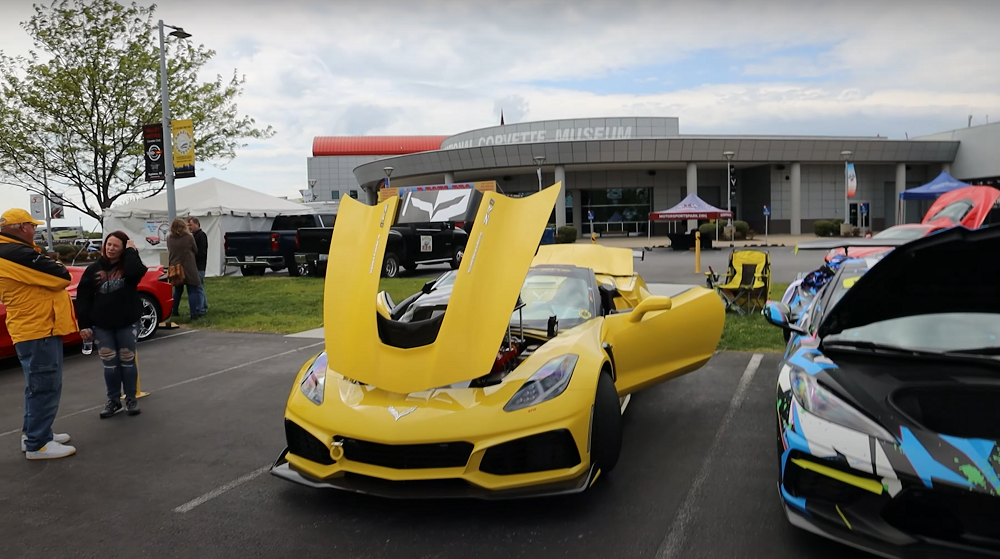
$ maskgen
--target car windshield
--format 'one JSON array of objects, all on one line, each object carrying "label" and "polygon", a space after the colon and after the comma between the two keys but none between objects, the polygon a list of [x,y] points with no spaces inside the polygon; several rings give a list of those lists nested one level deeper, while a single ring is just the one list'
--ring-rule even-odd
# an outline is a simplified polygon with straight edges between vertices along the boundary
[{"label": "car windshield", "polygon": [[832,308],[843,296],[860,278],[869,268],[856,267],[844,269],[831,287],[832,291],[826,308]]},{"label": "car windshield", "polygon": [[924,228],[914,227],[891,227],[873,236],[873,238],[884,239],[915,239],[924,236],[928,230]]},{"label": "car windshield", "polygon": [[846,329],[840,333],[828,337],[824,342],[867,342],[875,344],[933,351],[959,351],[963,350],[1000,347],[1000,314],[988,313],[940,313],[911,316],[887,320],[855,328]]},{"label": "car windshield", "polygon": [[511,323],[516,324],[522,317],[526,328],[546,330],[549,317],[556,316],[561,330],[574,327],[594,317],[597,311],[592,276],[589,269],[566,266],[539,266],[529,270],[521,290],[521,298],[525,306],[519,313],[515,311]]},{"label": "car windshield", "polygon": [[974,206],[971,200],[965,199],[960,201],[950,204],[942,209],[932,217],[924,221],[928,222],[943,218],[947,218],[952,224],[959,224]]}]

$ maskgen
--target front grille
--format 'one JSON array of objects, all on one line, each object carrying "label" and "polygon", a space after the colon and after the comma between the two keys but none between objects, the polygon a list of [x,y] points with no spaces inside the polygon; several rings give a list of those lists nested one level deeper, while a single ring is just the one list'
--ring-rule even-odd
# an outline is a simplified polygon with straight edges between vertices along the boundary
[{"label": "front grille", "polygon": [[300,426],[285,418],[285,430],[287,445],[290,452],[296,455],[314,462],[325,465],[330,465],[335,463],[328,448],[322,442]]},{"label": "front grille", "polygon": [[914,535],[950,541],[965,542],[993,549],[1000,550],[1000,498],[961,490],[940,489],[931,491],[910,487],[902,492],[886,506],[882,514],[886,522],[903,531]]},{"label": "front grille", "polygon": [[[800,453],[793,452],[785,466],[784,483],[787,490],[796,497],[814,500],[820,500],[837,504],[851,504],[872,493],[866,490],[819,473],[799,467],[790,460],[794,459],[809,459]],[[867,476],[862,473],[836,463],[832,461],[815,461],[815,463],[855,476],[876,479],[872,476]]]},{"label": "front grille", "polygon": [[466,442],[454,442],[408,445],[391,445],[338,436],[334,439],[343,442],[344,455],[346,459],[356,462],[397,469],[417,469],[465,467],[473,450],[473,444]]},{"label": "front grille", "polygon": [[581,461],[574,439],[568,430],[562,429],[521,438],[489,448],[485,454],[479,469],[484,472],[496,475],[509,475],[568,468],[578,465]]}]

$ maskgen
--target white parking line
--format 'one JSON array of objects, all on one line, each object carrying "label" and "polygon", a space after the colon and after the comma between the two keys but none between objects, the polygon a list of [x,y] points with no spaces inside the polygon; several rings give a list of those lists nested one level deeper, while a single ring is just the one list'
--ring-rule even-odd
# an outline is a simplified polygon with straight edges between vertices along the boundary
[{"label": "white parking line", "polygon": [[[234,366],[218,371],[162,387],[154,392],[159,392],[171,388],[212,377],[245,367],[308,349],[323,345],[324,341],[294,349]],[[103,405],[100,405],[80,410],[58,417],[57,420],[71,417],[103,408]],[[21,433],[21,429],[18,429],[0,433],[0,437]],[[151,394],[155,391],[150,391]]]},{"label": "white parking line", "polygon": [[185,513],[210,500],[215,498],[236,487],[261,475],[269,470],[271,466],[265,466],[221,486],[174,509],[174,512]]},{"label": "white parking line", "polygon": [[745,397],[746,392],[763,358],[763,354],[753,354],[742,376],[725,415],[716,433],[703,464],[664,539],[659,547],[655,556],[656,559],[678,559],[681,555],[686,530],[694,518],[701,489],[707,479],[713,458],[716,454],[722,437],[737,410],[741,405]]}]

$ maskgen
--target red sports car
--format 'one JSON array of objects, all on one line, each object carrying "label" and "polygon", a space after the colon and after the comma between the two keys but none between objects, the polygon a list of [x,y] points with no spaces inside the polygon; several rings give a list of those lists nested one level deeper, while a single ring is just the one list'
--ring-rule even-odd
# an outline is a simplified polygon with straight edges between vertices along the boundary
[{"label": "red sports car", "polygon": [[[941,195],[928,210],[920,224],[905,224],[893,226],[877,234],[873,238],[899,239],[904,238],[915,239],[932,234],[937,231],[960,225],[970,229],[977,229],[982,226],[1000,197],[1000,190],[984,186],[971,186],[951,191]],[[890,250],[890,247],[851,248],[850,256],[856,258],[866,258]],[[828,263],[834,256],[844,254],[844,249],[833,249],[826,255],[825,259]]]},{"label": "red sports car", "polygon": [[[154,266],[149,268],[143,279],[139,283],[138,289],[143,307],[140,322],[139,340],[145,340],[154,335],[160,323],[169,317],[173,307],[172,288],[166,279],[163,266]],[[14,347],[6,326],[6,306],[0,303],[0,358],[12,357],[16,355]],[[71,284],[67,289],[75,301],[78,283],[86,267],[68,266],[71,276]],[[82,343],[78,333],[63,337],[64,345],[73,345]]]}]

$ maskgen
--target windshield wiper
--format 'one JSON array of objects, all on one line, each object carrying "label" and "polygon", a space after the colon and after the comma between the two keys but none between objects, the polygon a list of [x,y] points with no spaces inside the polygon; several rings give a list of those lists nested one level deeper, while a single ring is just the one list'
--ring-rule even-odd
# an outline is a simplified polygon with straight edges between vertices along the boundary
[{"label": "windshield wiper", "polygon": [[964,355],[1000,355],[1000,347],[996,346],[989,346],[987,347],[973,348],[945,351],[941,354],[949,355],[953,354]]},{"label": "windshield wiper", "polygon": [[837,346],[855,349],[867,349],[867,350],[917,355],[932,353],[928,351],[883,344],[868,341],[856,340],[825,340],[822,344],[824,348]]}]

